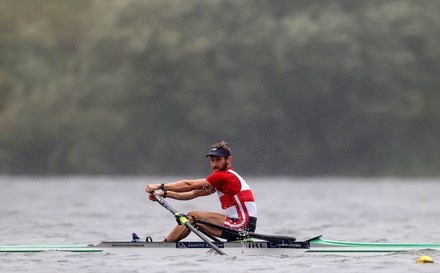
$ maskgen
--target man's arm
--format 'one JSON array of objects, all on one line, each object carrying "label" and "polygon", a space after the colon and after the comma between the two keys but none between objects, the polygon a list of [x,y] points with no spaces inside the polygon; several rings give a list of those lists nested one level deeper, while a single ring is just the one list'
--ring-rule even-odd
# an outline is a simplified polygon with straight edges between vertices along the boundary
[{"label": "man's arm", "polygon": [[178,200],[189,200],[202,196],[206,196],[211,194],[215,192],[215,190],[213,187],[214,191],[210,191],[207,189],[194,190],[187,192],[179,192],[167,191],[167,197],[170,198]]},{"label": "man's arm", "polygon": [[[165,184],[163,189],[167,192],[167,197],[179,200],[189,200],[197,197],[209,195],[215,192],[215,188],[205,179],[199,179],[197,180],[183,180]],[[155,190],[159,190],[161,188],[161,184],[150,184],[146,186],[146,191],[150,193]],[[151,198],[149,199],[156,200]]]}]

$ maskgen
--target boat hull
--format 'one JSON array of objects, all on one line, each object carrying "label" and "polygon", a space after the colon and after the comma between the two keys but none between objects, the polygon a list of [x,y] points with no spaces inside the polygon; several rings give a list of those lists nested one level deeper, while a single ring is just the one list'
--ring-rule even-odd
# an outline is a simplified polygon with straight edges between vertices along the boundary
[{"label": "boat hull", "polygon": [[[197,254],[215,253],[206,242],[193,242],[189,241],[185,242],[170,243],[164,242],[116,242],[103,242],[96,245],[28,245],[6,246],[0,246],[0,252],[18,253],[29,252],[57,251],[68,252],[132,252],[147,251],[156,255],[165,254]],[[249,255],[268,255],[291,254],[295,251],[302,251],[309,248],[310,244],[307,242],[297,242],[289,244],[282,244],[271,242],[230,242],[228,243],[215,243],[219,248],[224,250],[227,254],[232,255],[244,254]]]},{"label": "boat hull", "polygon": [[[215,245],[230,255],[288,255],[311,254],[338,254],[347,255],[351,254],[360,255],[364,255],[403,252],[420,249],[440,249],[440,244],[405,244],[383,243],[369,243],[337,241],[323,240],[318,237],[309,241],[289,243],[281,243],[260,241],[226,242],[214,242]],[[146,251],[155,255],[186,254],[198,254],[215,253],[206,242],[199,242],[183,241],[175,243],[165,242],[146,242],[114,241],[112,242],[104,242],[94,245],[28,245],[6,246],[0,246],[0,252],[4,252],[14,253],[52,251],[73,252],[133,252]]]}]

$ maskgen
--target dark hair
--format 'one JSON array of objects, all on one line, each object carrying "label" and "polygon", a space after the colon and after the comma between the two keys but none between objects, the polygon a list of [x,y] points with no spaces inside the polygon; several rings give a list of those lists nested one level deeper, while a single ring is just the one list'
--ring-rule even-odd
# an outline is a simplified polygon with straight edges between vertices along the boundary
[{"label": "dark hair", "polygon": [[222,148],[226,150],[231,154],[232,154],[230,144],[225,141],[220,141],[222,142],[215,143],[211,145],[211,148],[218,148],[216,149]]}]

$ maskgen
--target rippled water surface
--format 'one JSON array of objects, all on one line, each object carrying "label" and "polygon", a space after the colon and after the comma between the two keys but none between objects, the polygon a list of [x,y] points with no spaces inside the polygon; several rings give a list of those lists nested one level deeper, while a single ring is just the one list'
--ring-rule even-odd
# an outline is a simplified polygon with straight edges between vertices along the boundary
[{"label": "rippled water surface", "polygon": [[[440,180],[357,179],[339,178],[326,179],[270,178],[247,178],[257,200],[259,216],[257,232],[290,235],[303,240],[323,233],[325,239],[378,242],[415,242],[440,243],[439,215],[440,201]],[[162,239],[175,224],[174,217],[159,205],[148,200],[144,192],[147,182],[169,182],[179,178],[147,177],[70,177],[66,178],[0,177],[0,245],[25,244],[94,244],[106,240],[130,240],[132,232],[158,240]],[[0,272],[249,272],[253,271],[270,272],[353,272],[440,272],[440,252],[431,250],[363,257],[325,255],[314,256],[299,253],[292,256],[235,256],[170,254],[165,256],[158,256],[148,252],[130,253],[71,253],[55,252],[33,253],[0,253]],[[219,211],[218,201],[214,195],[186,202],[171,200],[171,204],[180,211],[199,210]],[[439,263],[418,265],[414,262],[421,254],[427,254]],[[188,239],[197,239],[193,234]]]}]

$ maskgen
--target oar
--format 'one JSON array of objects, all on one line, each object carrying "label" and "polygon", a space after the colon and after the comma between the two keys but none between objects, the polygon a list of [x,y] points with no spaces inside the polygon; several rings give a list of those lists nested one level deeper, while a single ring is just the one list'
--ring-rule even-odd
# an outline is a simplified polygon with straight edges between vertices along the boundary
[{"label": "oar", "polygon": [[214,244],[207,238],[198,230],[193,226],[190,223],[186,216],[176,210],[163,199],[160,195],[153,191],[152,194],[154,195],[158,202],[160,204],[174,215],[180,224],[184,225],[185,227],[189,229],[218,253],[221,255],[226,255],[226,253],[225,253]]},{"label": "oar", "polygon": [[281,243],[292,243],[296,241],[296,238],[288,236],[276,235],[270,235],[255,233],[243,230],[237,230],[223,226],[221,226],[201,219],[196,221],[197,223],[204,224],[223,231],[227,233],[232,234],[236,236],[245,238],[248,237],[259,239],[266,241]]}]

